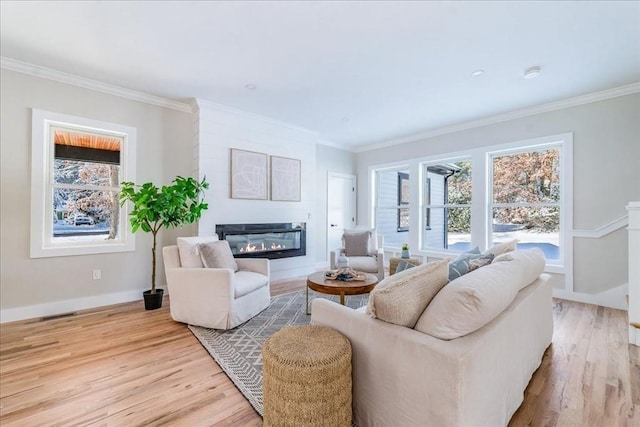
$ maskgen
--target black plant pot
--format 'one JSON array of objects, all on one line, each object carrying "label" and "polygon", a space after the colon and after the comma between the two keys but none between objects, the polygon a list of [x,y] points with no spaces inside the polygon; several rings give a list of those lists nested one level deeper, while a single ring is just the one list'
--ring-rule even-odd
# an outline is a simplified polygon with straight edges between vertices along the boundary
[{"label": "black plant pot", "polygon": [[147,310],[152,310],[159,309],[162,305],[163,296],[164,290],[162,289],[156,289],[156,293],[154,294],[151,293],[151,290],[145,291],[143,293],[145,308]]}]

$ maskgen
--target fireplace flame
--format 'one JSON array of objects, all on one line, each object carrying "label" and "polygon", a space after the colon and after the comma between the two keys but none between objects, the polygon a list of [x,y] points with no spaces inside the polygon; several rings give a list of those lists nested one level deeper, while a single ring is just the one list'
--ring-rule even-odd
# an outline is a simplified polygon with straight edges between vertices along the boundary
[{"label": "fireplace flame", "polygon": [[273,250],[286,249],[286,246],[282,244],[277,244],[273,241],[269,247],[265,247],[264,241],[258,245],[249,243],[244,247],[240,247],[240,253],[263,252],[269,250]]}]

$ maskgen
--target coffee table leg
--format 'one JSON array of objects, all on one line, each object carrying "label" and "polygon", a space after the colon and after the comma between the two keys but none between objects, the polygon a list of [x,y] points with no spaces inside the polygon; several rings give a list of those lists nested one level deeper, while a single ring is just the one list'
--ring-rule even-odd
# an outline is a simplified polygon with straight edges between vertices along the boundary
[{"label": "coffee table leg", "polygon": [[309,289],[308,285],[305,287],[306,291],[306,314],[309,315],[310,315],[309,308]]},{"label": "coffee table leg", "polygon": [[345,294],[346,293],[342,292],[340,294],[340,303],[341,305],[345,305]]}]

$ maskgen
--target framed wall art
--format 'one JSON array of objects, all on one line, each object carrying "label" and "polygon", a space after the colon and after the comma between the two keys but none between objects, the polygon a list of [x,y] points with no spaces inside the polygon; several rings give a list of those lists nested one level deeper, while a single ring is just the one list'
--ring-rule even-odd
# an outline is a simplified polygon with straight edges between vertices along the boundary
[{"label": "framed wall art", "polygon": [[271,200],[276,201],[301,201],[301,161],[297,159],[285,158],[286,157],[271,156]]},{"label": "framed wall art", "polygon": [[267,169],[268,163],[267,158],[267,154],[235,149],[231,149],[231,198],[240,199],[249,199],[266,200],[268,197],[267,190]]}]

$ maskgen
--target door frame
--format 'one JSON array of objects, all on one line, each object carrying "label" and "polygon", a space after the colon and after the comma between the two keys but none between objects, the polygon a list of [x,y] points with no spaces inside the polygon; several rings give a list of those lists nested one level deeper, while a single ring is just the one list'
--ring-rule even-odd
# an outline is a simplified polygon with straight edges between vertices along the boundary
[{"label": "door frame", "polygon": [[328,171],[327,176],[327,192],[326,215],[325,242],[327,260],[329,260],[330,251],[333,249],[329,247],[329,231],[331,227],[331,222],[329,214],[329,198],[330,182],[332,178],[338,178],[351,179],[353,184],[352,199],[352,215],[354,227],[357,223],[357,177],[355,174],[351,174]]}]

